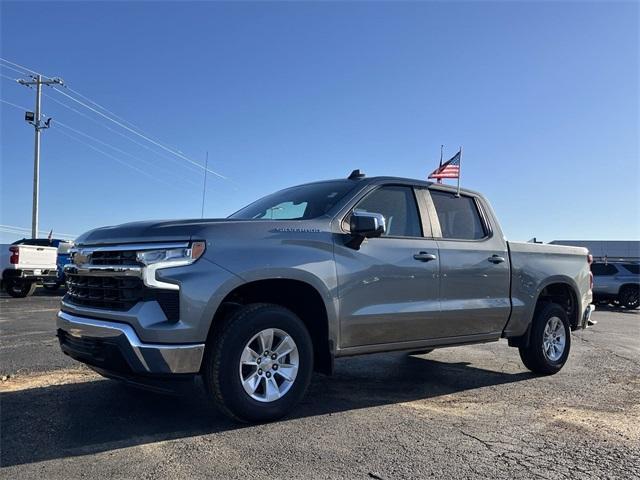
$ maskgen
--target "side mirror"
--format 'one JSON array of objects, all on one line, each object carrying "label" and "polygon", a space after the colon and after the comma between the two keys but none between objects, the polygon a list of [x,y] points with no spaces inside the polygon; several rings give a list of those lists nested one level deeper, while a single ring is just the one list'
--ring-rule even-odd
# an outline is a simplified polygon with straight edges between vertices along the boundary
[{"label": "side mirror", "polygon": [[379,237],[385,233],[386,229],[386,222],[383,214],[375,213],[354,211],[350,218],[350,226],[351,238],[347,241],[347,246],[358,250],[365,238],[370,238]]}]

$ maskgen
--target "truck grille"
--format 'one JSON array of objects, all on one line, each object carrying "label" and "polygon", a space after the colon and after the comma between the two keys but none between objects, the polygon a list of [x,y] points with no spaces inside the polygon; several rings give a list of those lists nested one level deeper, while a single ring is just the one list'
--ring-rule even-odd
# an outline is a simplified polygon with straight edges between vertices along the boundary
[{"label": "truck grille", "polygon": [[91,253],[90,264],[95,265],[116,265],[139,266],[144,265],[140,262],[138,262],[136,257],[137,253],[135,250],[109,251],[100,251],[98,250]]},{"label": "truck grille", "polygon": [[75,273],[67,273],[67,292],[64,298],[66,302],[76,305],[108,310],[127,311],[140,301],[150,301],[154,300],[158,302],[168,320],[175,321],[179,320],[179,292],[174,290],[155,289],[146,287],[141,279],[137,277],[97,276],[83,275]]},{"label": "truck grille", "polygon": [[143,298],[144,285],[141,279],[136,277],[94,276],[86,276],[75,274],[67,274],[67,300],[71,303],[98,308],[127,311]]}]

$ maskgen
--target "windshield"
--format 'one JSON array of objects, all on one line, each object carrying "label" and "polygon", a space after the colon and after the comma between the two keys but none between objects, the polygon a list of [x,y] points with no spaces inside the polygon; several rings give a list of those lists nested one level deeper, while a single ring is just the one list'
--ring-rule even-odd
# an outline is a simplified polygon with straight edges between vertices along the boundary
[{"label": "windshield", "polygon": [[303,220],[315,218],[325,214],[356,185],[353,181],[346,180],[317,183],[293,187],[272,194],[262,198],[233,214],[228,218],[247,219],[292,220]]}]

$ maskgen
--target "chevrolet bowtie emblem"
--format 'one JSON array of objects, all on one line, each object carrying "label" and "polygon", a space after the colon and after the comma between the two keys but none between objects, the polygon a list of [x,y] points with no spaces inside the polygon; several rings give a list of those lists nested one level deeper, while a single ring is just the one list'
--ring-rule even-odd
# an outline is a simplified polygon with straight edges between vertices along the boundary
[{"label": "chevrolet bowtie emblem", "polygon": [[77,265],[81,265],[90,263],[91,257],[91,252],[89,251],[83,250],[79,250],[74,254],[73,259],[73,263]]}]

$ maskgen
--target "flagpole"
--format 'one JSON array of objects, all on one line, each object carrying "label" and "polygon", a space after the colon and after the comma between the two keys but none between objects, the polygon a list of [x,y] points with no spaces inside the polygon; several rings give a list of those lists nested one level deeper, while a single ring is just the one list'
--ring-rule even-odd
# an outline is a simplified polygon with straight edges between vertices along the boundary
[{"label": "flagpole", "polygon": [[457,192],[457,196],[460,196],[460,182],[461,170],[462,156],[463,148],[464,147],[460,146],[460,152],[459,150],[460,156],[459,160],[458,179]]},{"label": "flagpole", "polygon": [[[439,166],[442,167],[443,155],[443,145],[441,145],[441,149],[440,162]],[[442,183],[442,179],[440,178],[438,178],[437,181],[438,184]]]}]

